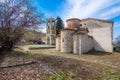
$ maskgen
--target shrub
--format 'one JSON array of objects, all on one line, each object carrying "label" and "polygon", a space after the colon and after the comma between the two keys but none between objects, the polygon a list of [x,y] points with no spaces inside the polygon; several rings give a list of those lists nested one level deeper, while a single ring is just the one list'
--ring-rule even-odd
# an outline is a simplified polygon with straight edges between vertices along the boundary
[{"label": "shrub", "polygon": [[66,77],[64,76],[54,77],[56,76],[50,76],[50,80],[66,80]]},{"label": "shrub", "polygon": [[120,47],[118,46],[116,46],[112,49],[116,52],[120,52]]}]

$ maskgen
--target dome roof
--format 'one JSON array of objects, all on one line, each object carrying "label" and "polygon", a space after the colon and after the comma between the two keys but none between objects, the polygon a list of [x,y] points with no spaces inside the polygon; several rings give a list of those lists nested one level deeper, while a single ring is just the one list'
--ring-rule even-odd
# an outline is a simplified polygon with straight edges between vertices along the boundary
[{"label": "dome roof", "polygon": [[69,18],[71,19],[67,19],[66,22],[73,20],[75,20],[82,21],[78,18]]},{"label": "dome roof", "polygon": [[80,27],[80,22],[81,20],[77,18],[72,18],[67,20],[66,21],[67,25],[66,28],[72,29]]}]

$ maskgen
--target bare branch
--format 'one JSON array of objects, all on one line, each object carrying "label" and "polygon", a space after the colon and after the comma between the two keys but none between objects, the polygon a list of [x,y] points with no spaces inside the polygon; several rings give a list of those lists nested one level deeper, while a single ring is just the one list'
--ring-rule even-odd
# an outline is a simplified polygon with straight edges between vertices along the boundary
[{"label": "bare branch", "polygon": [[42,22],[42,18],[39,14],[38,16],[38,13],[35,13],[30,5],[27,5],[27,4],[26,0],[5,0],[2,2],[0,2],[0,46],[1,46],[0,48],[3,49],[11,49],[14,45],[15,44],[20,40],[23,35],[25,29],[31,28],[35,26],[40,25],[43,21]]}]

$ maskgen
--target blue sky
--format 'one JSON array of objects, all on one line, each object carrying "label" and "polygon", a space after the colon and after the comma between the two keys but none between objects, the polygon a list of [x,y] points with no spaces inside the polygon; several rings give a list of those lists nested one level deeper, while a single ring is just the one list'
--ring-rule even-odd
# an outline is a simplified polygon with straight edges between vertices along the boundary
[{"label": "blue sky", "polygon": [[116,37],[120,35],[120,0],[33,0],[33,4],[37,7],[37,9],[43,12],[45,16],[45,18],[47,18],[51,17],[56,18],[58,16],[60,16],[63,20],[65,23],[66,19],[73,18],[73,17],[82,19],[85,18],[94,18],[108,20],[114,21],[113,33],[114,39],[114,41]]}]

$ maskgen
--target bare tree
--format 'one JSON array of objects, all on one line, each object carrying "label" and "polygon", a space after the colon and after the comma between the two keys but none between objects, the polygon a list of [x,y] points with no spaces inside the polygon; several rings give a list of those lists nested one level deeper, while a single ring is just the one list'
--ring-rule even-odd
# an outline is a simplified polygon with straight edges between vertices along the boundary
[{"label": "bare tree", "polygon": [[27,29],[32,29],[39,25],[43,22],[42,19],[42,14],[40,13],[35,12],[31,6],[26,3],[29,1],[25,0],[2,0],[4,1],[0,1],[0,51],[2,51],[11,50],[16,43],[21,39],[24,33],[24,30]]}]

